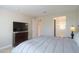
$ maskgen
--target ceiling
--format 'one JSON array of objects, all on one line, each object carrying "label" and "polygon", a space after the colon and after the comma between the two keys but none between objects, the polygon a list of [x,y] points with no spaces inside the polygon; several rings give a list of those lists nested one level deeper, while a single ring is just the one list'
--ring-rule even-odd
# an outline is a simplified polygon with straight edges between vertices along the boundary
[{"label": "ceiling", "polygon": [[72,10],[72,12],[77,10],[78,6],[79,5],[2,5],[4,6],[0,6],[0,8],[2,8],[12,11],[22,13],[28,16],[40,16],[53,15],[57,13],[65,13],[63,12],[67,13],[65,12],[71,12]]}]

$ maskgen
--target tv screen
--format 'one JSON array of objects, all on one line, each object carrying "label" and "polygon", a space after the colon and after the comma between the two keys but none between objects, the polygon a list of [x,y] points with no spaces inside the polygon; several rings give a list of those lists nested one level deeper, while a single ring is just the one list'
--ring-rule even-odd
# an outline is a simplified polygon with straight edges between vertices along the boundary
[{"label": "tv screen", "polygon": [[26,25],[27,23],[15,22],[13,22],[13,30],[14,32],[19,31],[27,31],[28,30],[28,26]]}]

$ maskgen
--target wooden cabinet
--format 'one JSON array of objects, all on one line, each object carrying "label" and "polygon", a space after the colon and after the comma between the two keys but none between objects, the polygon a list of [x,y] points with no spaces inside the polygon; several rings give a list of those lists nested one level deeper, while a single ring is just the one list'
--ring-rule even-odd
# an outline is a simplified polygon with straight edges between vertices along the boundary
[{"label": "wooden cabinet", "polygon": [[14,35],[13,44],[14,47],[23,42],[24,41],[28,40],[28,32],[16,32],[12,35]]}]

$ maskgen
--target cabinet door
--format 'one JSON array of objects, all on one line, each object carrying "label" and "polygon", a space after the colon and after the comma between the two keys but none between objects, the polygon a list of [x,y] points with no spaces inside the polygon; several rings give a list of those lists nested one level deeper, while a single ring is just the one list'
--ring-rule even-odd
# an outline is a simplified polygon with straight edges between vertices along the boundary
[{"label": "cabinet door", "polygon": [[15,35],[14,44],[12,45],[16,46],[26,40],[28,40],[28,32],[24,32],[20,33],[13,34]]}]

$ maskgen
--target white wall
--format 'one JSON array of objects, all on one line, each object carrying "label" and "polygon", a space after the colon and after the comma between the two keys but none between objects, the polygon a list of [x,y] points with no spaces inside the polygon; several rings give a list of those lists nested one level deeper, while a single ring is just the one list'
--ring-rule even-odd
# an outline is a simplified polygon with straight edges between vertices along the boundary
[{"label": "white wall", "polygon": [[37,27],[38,21],[35,17],[33,20],[32,18],[32,38],[34,38],[38,36],[38,32]]},{"label": "white wall", "polygon": [[76,22],[77,26],[77,33],[75,34],[77,34],[74,39],[75,41],[78,45],[79,47],[79,7],[77,11],[76,10],[77,18],[77,24]]},{"label": "white wall", "polygon": [[29,25],[29,38],[31,38],[31,18],[29,17],[27,17],[19,13],[12,12],[2,9],[0,9],[0,49],[4,47],[12,45],[13,35],[13,21],[24,22],[28,23]]},{"label": "white wall", "polygon": [[77,20],[78,30],[79,32],[79,7],[77,11],[76,10],[77,16]]},{"label": "white wall", "polygon": [[[37,17],[36,20],[33,21],[33,22],[37,20],[41,19],[43,24],[42,25],[41,35],[49,35],[53,36],[54,34],[54,27],[53,29],[54,25],[53,18],[59,16],[66,16],[67,17],[66,22],[66,28],[64,34],[65,32],[65,36],[63,37],[70,37],[71,31],[70,33],[70,28],[73,24],[76,28],[77,26],[77,13],[75,12],[71,12],[69,13],[57,14],[55,15],[42,17]],[[33,27],[34,25],[37,26],[34,22]],[[37,31],[38,32],[33,32],[35,33],[39,32]],[[35,36],[34,33],[33,36]],[[35,29],[36,31],[36,28]],[[33,28],[33,30],[34,30],[34,29]]]},{"label": "white wall", "polygon": [[67,16],[66,27],[65,36],[70,37],[71,32],[70,29],[70,28],[72,25],[76,27],[77,30],[77,13],[75,12],[73,12],[66,15]]},{"label": "white wall", "polygon": [[52,37],[54,33],[53,32],[53,23],[52,19],[54,19],[50,16],[51,17],[38,17],[33,20],[32,21],[32,28],[33,26],[32,31],[33,29],[32,36],[33,38],[39,36],[38,27],[38,23],[41,19],[41,21],[40,34],[41,35],[52,35]]},{"label": "white wall", "polygon": [[50,15],[49,17],[45,17],[41,19],[42,21],[42,26],[41,35],[48,35],[53,36],[54,34],[53,30],[54,30],[53,26],[54,28],[53,23],[54,25],[53,19]]}]

